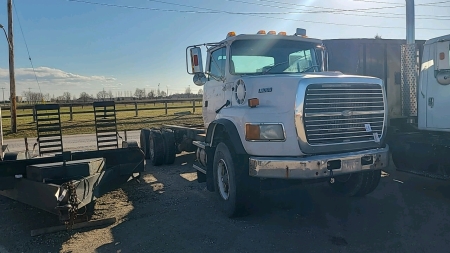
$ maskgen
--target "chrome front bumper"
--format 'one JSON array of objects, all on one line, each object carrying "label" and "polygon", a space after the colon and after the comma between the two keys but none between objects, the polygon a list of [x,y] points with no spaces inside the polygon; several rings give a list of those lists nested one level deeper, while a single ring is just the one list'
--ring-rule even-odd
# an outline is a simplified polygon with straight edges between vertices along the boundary
[{"label": "chrome front bumper", "polygon": [[[329,167],[340,163],[340,168],[332,170],[334,176],[368,170],[372,170],[381,169],[388,166],[389,160],[389,148],[387,144],[386,147],[361,151],[327,155],[321,155],[305,157],[249,157],[249,175],[254,177],[267,178],[302,179],[312,179],[330,177],[330,171]],[[363,165],[362,157],[367,158],[372,157],[372,164]]]}]

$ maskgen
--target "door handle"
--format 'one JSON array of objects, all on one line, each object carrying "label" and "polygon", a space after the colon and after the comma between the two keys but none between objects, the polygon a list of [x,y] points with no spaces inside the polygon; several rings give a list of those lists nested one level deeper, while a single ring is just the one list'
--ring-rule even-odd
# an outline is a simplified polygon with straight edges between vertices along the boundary
[{"label": "door handle", "polygon": [[432,109],[434,105],[434,98],[433,97],[429,97],[428,100],[428,107],[429,105]]}]

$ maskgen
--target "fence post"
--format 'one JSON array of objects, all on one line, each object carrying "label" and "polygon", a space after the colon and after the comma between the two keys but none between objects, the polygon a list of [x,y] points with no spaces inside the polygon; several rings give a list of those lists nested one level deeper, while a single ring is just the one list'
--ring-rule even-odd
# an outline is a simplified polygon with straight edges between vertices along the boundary
[{"label": "fence post", "polygon": [[73,121],[73,110],[72,103],[69,108],[70,110],[70,121]]},{"label": "fence post", "polygon": [[135,102],[135,115],[137,118],[138,114],[138,109],[137,102]]},{"label": "fence post", "polygon": [[195,107],[196,109],[195,100],[192,101],[193,107],[192,106],[193,114],[195,113]]},{"label": "fence post", "polygon": [[36,122],[37,119],[35,107],[34,106],[32,110],[33,114],[33,123]]},{"label": "fence post", "polygon": [[168,104],[166,100],[165,103],[165,115],[168,115]]}]

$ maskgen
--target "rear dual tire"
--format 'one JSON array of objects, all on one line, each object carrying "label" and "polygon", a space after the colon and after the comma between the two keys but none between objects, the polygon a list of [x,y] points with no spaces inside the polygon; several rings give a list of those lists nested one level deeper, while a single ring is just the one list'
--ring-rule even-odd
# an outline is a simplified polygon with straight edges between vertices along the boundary
[{"label": "rear dual tire", "polygon": [[175,139],[173,131],[168,129],[159,130],[155,129],[151,129],[149,135],[149,158],[153,166],[159,166],[165,164],[169,164],[167,165],[173,164],[176,156],[176,152]]}]

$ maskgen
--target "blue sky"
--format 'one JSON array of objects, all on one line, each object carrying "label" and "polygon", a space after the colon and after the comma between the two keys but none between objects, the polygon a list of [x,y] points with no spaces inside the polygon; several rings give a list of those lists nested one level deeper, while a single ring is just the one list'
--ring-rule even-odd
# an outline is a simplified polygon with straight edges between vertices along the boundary
[{"label": "blue sky", "polygon": [[[85,0],[87,2],[139,7],[143,9],[111,7],[65,0],[14,0],[16,9],[40,83],[40,89],[34,78],[17,17],[14,12],[16,85],[18,96],[29,89],[57,96],[67,91],[77,96],[84,91],[94,95],[102,89],[111,90],[115,96],[119,90],[133,92],[136,88],[157,89],[158,85],[170,93],[183,92],[189,85],[194,93],[199,89],[192,82],[192,77],[186,73],[185,60],[185,48],[189,45],[223,40],[229,30],[238,33],[256,33],[259,29],[282,31],[292,35],[297,27],[306,28],[308,36],[322,39],[339,38],[371,38],[378,34],[384,38],[405,39],[404,1],[400,0],[241,0],[213,0],[209,1],[191,0]],[[416,0],[416,39],[426,39],[450,33],[450,1],[436,0]],[[8,53],[6,39],[0,39],[0,88],[5,87],[5,95],[9,90],[8,67]],[[271,14],[247,15],[236,15],[224,13],[204,13],[212,10],[236,12],[267,12]],[[6,1],[1,1],[0,10],[0,24],[7,26]],[[349,9],[359,9],[359,11],[342,12]],[[274,15],[273,12],[284,13],[283,15]],[[193,11],[198,13],[183,12]]]}]

